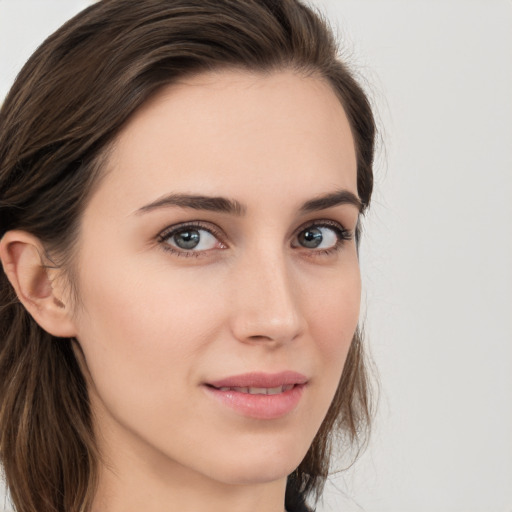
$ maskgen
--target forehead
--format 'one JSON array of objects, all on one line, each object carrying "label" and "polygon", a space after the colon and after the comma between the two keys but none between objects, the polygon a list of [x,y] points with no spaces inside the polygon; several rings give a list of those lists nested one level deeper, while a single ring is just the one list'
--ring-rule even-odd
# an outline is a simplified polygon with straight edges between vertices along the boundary
[{"label": "forehead", "polygon": [[328,83],[316,76],[303,77],[291,71],[262,74],[240,71],[222,71],[199,75],[164,88],[135,113],[117,137],[107,165],[108,173],[100,188],[111,196],[120,195],[134,208],[170,191],[234,196],[243,202],[256,192],[268,195],[273,191],[297,191],[300,200],[341,187],[357,192],[355,150],[349,124],[340,102]]}]

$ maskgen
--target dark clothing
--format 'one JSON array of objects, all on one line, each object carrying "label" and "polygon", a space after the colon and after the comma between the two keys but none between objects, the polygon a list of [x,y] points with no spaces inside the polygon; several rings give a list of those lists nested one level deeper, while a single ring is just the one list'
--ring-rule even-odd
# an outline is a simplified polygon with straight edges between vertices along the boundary
[{"label": "dark clothing", "polygon": [[285,508],[287,512],[315,512],[306,505],[304,497],[298,486],[298,483],[295,478],[291,475],[289,475],[286,489],[285,502]]},{"label": "dark clothing", "polygon": [[288,512],[314,512],[303,503],[297,507],[287,507],[286,510]]}]

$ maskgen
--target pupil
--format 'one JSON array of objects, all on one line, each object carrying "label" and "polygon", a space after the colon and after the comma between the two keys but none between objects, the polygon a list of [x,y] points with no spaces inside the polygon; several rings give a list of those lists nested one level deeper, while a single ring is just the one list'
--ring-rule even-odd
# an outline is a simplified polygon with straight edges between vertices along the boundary
[{"label": "pupil", "polygon": [[318,228],[311,228],[302,232],[299,236],[300,243],[305,247],[310,248],[315,248],[319,246],[323,240],[323,236],[321,232]]},{"label": "pupil", "polygon": [[200,233],[196,230],[187,230],[178,233],[174,236],[174,240],[177,246],[183,249],[192,249],[196,247],[199,243],[200,239]]}]

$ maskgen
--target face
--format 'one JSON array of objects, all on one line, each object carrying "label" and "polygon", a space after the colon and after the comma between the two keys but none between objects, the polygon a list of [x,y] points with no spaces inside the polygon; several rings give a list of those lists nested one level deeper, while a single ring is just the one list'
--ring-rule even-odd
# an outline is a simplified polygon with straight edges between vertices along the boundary
[{"label": "face", "polygon": [[238,71],[225,71],[198,76],[163,90],[133,116],[118,137],[103,180],[93,194],[83,216],[78,250],[77,285],[81,300],[74,319],[90,394],[96,428],[114,465],[118,452],[150,468],[177,468],[225,483],[264,482],[282,478],[294,470],[307,452],[335,393],[358,319],[360,296],[360,280],[354,233],[358,216],[355,150],[349,125],[340,103],[328,85],[318,78],[305,78],[289,72],[261,75]]}]

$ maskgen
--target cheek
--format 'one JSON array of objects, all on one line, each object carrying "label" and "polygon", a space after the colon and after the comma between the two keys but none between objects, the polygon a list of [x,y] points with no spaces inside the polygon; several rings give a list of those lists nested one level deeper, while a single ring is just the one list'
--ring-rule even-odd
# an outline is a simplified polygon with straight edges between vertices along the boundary
[{"label": "cheek", "polygon": [[340,380],[359,319],[361,287],[360,274],[357,259],[355,258],[342,268],[333,273],[329,278],[323,279],[319,286],[312,286],[310,281],[309,293],[305,296],[307,300],[308,324],[311,336],[314,341],[315,353],[311,356],[315,359],[316,378],[313,383],[316,391],[315,400],[311,410],[310,420],[313,424],[313,435],[319,427],[328,410],[339,384]]},{"label": "cheek", "polygon": [[324,359],[325,364],[329,367],[334,365],[340,368],[343,364],[359,320],[361,288],[360,274],[357,264],[352,264],[342,272],[332,275],[331,278],[323,281],[324,286],[315,288],[308,296],[309,324],[314,338]]},{"label": "cheek", "polygon": [[119,259],[119,264],[110,268],[89,266],[97,269],[93,275],[84,273],[81,287],[84,309],[79,321],[79,341],[84,352],[88,369],[95,387],[104,400],[115,410],[122,401],[155,407],[167,398],[180,395],[168,392],[192,383],[197,376],[191,363],[205,348],[210,338],[214,336],[220,313],[211,305],[216,304],[215,287],[206,286],[204,281],[199,294],[197,285],[179,273],[146,268],[142,265],[132,265]]}]

